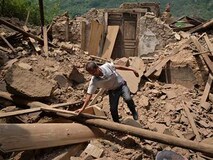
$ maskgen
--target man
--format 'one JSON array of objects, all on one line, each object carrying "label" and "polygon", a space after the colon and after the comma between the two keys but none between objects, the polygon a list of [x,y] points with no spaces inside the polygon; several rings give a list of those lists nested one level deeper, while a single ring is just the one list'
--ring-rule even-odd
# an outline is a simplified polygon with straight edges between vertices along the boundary
[{"label": "man", "polygon": [[110,63],[106,63],[100,66],[99,66],[94,62],[88,62],[86,65],[86,69],[92,76],[87,92],[87,95],[83,105],[81,109],[76,112],[80,113],[85,109],[96,90],[99,88],[104,88],[102,89],[108,90],[109,96],[110,109],[112,117],[114,122],[119,122],[118,109],[118,105],[120,96],[122,96],[125,102],[127,103],[128,107],[132,113],[134,120],[138,120],[138,115],[135,109],[135,105],[130,94],[130,91],[125,81],[116,71],[116,69],[132,71],[135,75],[135,76],[139,77],[139,76],[138,72],[133,69],[127,67],[114,65]]}]

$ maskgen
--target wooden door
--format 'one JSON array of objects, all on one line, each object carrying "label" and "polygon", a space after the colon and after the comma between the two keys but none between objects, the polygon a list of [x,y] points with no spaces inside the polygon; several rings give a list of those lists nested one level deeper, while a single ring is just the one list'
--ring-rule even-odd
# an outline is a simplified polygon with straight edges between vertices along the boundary
[{"label": "wooden door", "polygon": [[136,44],[137,46],[136,39],[136,33],[137,19],[137,15],[135,14],[124,14],[123,29],[123,31],[124,35],[123,33],[124,45],[124,54],[125,52],[124,56],[126,57],[135,56],[137,55]]}]

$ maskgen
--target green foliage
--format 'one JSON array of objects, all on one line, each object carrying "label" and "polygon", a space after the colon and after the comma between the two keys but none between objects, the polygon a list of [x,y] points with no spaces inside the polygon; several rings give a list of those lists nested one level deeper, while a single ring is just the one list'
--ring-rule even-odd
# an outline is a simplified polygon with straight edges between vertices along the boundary
[{"label": "green foliage", "polygon": [[98,0],[62,0],[60,4],[60,8],[64,11],[68,11],[71,16],[73,17],[77,15],[81,15],[88,11],[92,8],[114,8],[119,7],[122,3],[127,2],[159,2],[161,6],[160,5],[162,12],[165,8],[166,4],[170,2],[171,4],[171,10],[172,14],[176,17],[180,17],[185,15],[188,16],[194,16],[206,19],[210,19],[213,18],[213,0],[178,0],[174,1],[168,0],[151,0],[153,1],[147,0],[110,0],[106,1]]},{"label": "green foliage", "polygon": [[[127,2],[151,2],[150,0],[110,0],[106,1],[100,0],[43,0],[44,5],[45,23],[49,23],[54,17],[63,12],[67,11],[71,17],[80,16],[88,11],[92,8],[115,8],[119,7],[122,3]],[[183,15],[189,16],[193,16],[202,18],[209,19],[213,18],[213,0],[178,0],[174,1],[168,0],[152,0],[152,2],[160,2],[162,12],[165,8],[166,4],[170,2],[171,4],[171,11],[173,16],[178,17],[185,16]],[[1,13],[0,11],[1,16],[16,17],[25,21],[28,11],[30,12],[29,22],[35,24],[40,24],[40,20],[39,3],[38,5],[39,0],[0,0]]]},{"label": "green foliage", "polygon": [[[1,14],[2,16],[11,17],[15,17],[20,19],[21,20],[25,21],[25,20],[27,17],[28,12],[30,12],[30,14],[28,22],[34,24],[40,24],[40,18],[39,5],[39,1],[37,0],[0,0],[2,1],[1,10]],[[44,7],[45,23],[48,23],[58,14],[59,10],[59,0],[51,0],[46,1],[46,0],[44,2]]]}]

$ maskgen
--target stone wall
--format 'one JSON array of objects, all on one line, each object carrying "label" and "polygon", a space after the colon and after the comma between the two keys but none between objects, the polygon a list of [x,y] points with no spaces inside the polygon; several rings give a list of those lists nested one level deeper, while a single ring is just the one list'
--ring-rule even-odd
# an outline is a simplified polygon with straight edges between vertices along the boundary
[{"label": "stone wall", "polygon": [[175,34],[171,28],[166,24],[160,20],[160,19],[153,15],[154,14],[149,13],[139,19],[138,26],[138,33],[139,31],[138,38],[139,41],[138,46],[138,55],[141,56],[149,56],[150,54],[153,55],[154,51],[160,49],[164,48],[165,46],[171,42],[176,42],[175,35],[174,37]]},{"label": "stone wall", "polygon": [[52,27],[52,31],[53,37],[54,39],[58,39],[60,41],[65,41],[66,35],[66,28],[67,18],[69,21],[69,41],[72,43],[78,44],[80,43],[81,35],[80,37],[81,31],[80,33],[81,26],[80,28],[81,24],[81,21],[75,20],[70,20],[66,15],[62,15],[62,16],[56,18],[55,22]]}]

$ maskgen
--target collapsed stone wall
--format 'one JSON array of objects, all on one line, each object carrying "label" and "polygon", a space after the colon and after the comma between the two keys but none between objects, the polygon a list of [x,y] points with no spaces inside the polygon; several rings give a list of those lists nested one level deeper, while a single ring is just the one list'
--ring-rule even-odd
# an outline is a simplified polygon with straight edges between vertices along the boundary
[{"label": "collapsed stone wall", "polygon": [[67,15],[63,15],[56,18],[54,23],[52,27],[52,31],[53,39],[58,39],[60,41],[66,41],[66,33],[67,21],[68,19],[69,27],[69,41],[72,43],[79,44],[80,42],[81,37],[80,34],[81,25],[81,21],[75,20],[70,20],[68,16]]},{"label": "collapsed stone wall", "polygon": [[174,37],[175,34],[172,29],[158,18],[150,13],[151,14],[147,14],[139,19],[138,26],[139,33],[138,36],[139,43],[138,44],[138,55],[141,56],[148,56],[149,54],[153,55],[154,51],[157,50],[164,48],[167,44],[176,42],[175,35]]}]

